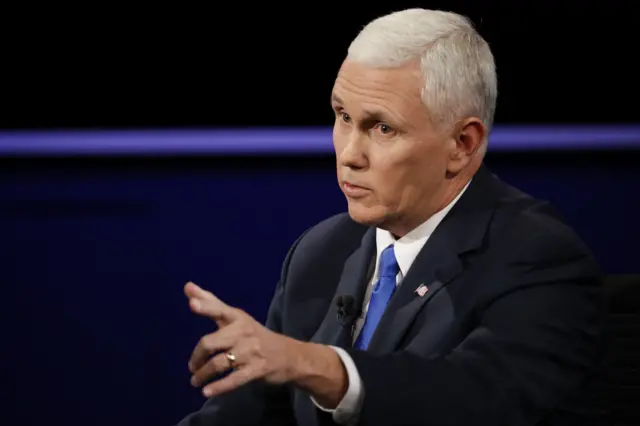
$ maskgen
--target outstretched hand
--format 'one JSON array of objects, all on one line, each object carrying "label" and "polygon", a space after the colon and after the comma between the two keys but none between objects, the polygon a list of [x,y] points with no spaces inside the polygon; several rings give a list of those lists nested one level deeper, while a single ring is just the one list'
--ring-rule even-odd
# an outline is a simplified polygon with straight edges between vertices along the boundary
[{"label": "outstretched hand", "polygon": [[276,384],[286,382],[292,379],[292,369],[296,360],[291,358],[296,351],[296,347],[302,343],[267,329],[245,312],[224,303],[210,292],[204,290],[190,281],[185,287],[184,291],[189,300],[189,306],[194,313],[214,320],[218,326],[218,330],[201,338],[193,351],[188,367],[192,375],[191,384],[198,387],[202,386],[215,376],[234,369],[229,375],[219,380],[207,384],[203,389],[204,396],[210,397],[224,393],[257,379]]}]

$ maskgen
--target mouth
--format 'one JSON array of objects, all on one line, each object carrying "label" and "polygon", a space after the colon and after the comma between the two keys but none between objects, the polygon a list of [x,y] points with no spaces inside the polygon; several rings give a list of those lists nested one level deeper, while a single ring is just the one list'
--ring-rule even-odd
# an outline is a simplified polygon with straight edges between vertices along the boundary
[{"label": "mouth", "polygon": [[372,191],[367,188],[344,181],[342,184],[342,188],[345,195],[351,198],[360,198],[365,196]]}]

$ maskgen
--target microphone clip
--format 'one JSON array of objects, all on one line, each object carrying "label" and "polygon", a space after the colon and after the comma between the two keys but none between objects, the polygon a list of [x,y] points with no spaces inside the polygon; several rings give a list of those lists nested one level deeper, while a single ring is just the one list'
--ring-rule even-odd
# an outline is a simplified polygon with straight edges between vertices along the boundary
[{"label": "microphone clip", "polygon": [[356,305],[356,301],[354,297],[350,295],[342,295],[337,297],[335,301],[337,310],[336,317],[338,322],[341,326],[346,327],[352,324],[354,320],[358,317],[359,311]]}]

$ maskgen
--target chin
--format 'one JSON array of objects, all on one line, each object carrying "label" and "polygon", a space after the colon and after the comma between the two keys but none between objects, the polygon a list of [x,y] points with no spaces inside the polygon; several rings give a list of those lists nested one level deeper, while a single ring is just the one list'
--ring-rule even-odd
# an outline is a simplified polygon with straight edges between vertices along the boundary
[{"label": "chin", "polygon": [[385,214],[380,208],[372,207],[367,207],[360,204],[349,202],[348,205],[348,212],[351,219],[360,224],[370,226],[376,226],[383,222],[385,218]]}]

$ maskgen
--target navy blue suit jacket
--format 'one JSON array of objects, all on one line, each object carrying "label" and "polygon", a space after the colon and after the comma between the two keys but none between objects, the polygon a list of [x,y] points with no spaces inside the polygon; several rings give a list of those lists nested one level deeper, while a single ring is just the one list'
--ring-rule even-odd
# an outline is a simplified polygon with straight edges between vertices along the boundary
[{"label": "navy blue suit jacket", "polygon": [[[586,247],[549,206],[509,186],[481,167],[469,187],[424,246],[391,301],[366,352],[352,349],[351,327],[338,323],[334,299],[341,295],[352,295],[361,306],[375,253],[375,229],[355,223],[345,213],[329,218],[301,235],[288,253],[269,313],[267,326],[296,339],[340,346],[350,353],[362,378],[366,394],[360,416],[360,426],[381,425],[476,426],[587,425],[592,419],[586,394],[599,361],[603,308],[599,270]],[[202,409],[184,419],[179,426],[299,425],[309,426],[334,424],[330,415],[315,408],[308,395],[290,386],[269,386],[256,381],[230,393],[207,401]],[[423,283],[429,288],[423,298],[414,292]]]}]

